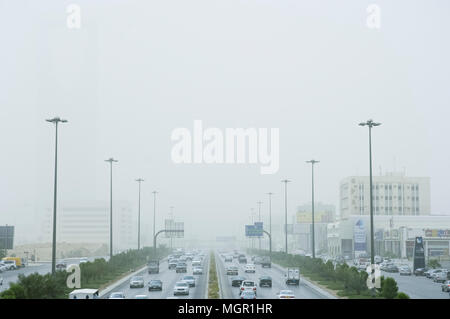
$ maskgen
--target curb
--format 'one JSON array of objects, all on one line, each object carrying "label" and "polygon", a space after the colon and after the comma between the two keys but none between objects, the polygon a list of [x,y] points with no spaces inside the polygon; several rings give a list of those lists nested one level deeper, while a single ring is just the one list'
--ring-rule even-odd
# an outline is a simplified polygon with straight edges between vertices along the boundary
[{"label": "curb", "polygon": [[[331,294],[323,289],[315,285],[308,280],[302,276],[301,275],[302,282],[304,282],[309,288],[313,290],[320,295],[328,299],[340,299],[335,296]],[[282,271],[284,272],[288,271],[285,268],[279,265],[272,262],[272,265]]]},{"label": "curb", "polygon": [[214,251],[215,261],[216,275],[217,275],[219,290],[219,299],[223,299],[223,289],[221,280],[222,276],[218,274],[220,273],[217,261],[217,255]]},{"label": "curb", "polygon": [[207,286],[206,285],[205,295],[205,299],[208,299],[209,295],[209,276],[210,268],[210,264],[211,252],[208,257],[208,262],[207,264],[208,266],[206,274],[206,284]]}]

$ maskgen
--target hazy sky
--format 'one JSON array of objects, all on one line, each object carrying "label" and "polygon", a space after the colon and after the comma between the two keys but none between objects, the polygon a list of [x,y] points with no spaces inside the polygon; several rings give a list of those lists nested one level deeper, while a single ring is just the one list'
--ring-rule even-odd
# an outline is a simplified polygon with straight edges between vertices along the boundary
[{"label": "hazy sky", "polygon": [[[374,173],[405,169],[409,176],[431,176],[431,205],[433,213],[450,213],[448,192],[450,155],[448,126],[450,93],[449,1],[327,1],[269,0],[71,1],[0,1],[0,113],[2,120],[0,127],[0,224],[25,224],[52,205],[53,185],[54,128],[44,120],[57,115],[70,120],[60,128],[59,201],[109,200],[109,168],[103,160],[112,156],[119,160],[114,169],[114,197],[136,204],[137,198],[137,177],[144,177],[142,211],[150,219],[153,207],[151,191],[158,190],[158,222],[162,221],[173,205],[176,218],[183,218],[190,233],[212,235],[242,235],[244,223],[250,222],[250,209],[263,200],[263,214],[267,215],[267,192],[273,192],[273,222],[283,221],[283,178],[289,178],[289,207],[292,212],[295,206],[310,200],[310,166],[304,161],[314,158],[321,161],[316,170],[316,200],[338,205],[339,181],[348,175],[368,173],[367,129],[356,124],[371,118],[383,123],[373,131]],[[260,175],[259,165],[175,165],[171,159],[171,130],[182,127],[192,130],[193,120],[202,120],[204,127],[231,128],[280,128],[280,169],[275,175]],[[71,2],[81,6],[81,29],[68,29],[66,8]],[[381,7],[381,30],[366,27],[367,7],[372,2]]]}]

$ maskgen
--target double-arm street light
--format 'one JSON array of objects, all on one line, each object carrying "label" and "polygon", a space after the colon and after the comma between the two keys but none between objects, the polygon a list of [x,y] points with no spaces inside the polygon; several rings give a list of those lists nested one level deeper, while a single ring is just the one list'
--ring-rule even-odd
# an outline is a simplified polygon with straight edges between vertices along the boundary
[{"label": "double-arm street light", "polygon": [[135,180],[139,183],[139,188],[138,211],[138,251],[140,248],[140,216],[141,192],[141,182],[145,181],[143,180],[145,179],[139,178]]},{"label": "double-arm street light", "polygon": [[[173,209],[174,211],[174,206],[170,206],[170,216],[172,220],[172,223],[174,223],[174,219],[173,221],[174,216]],[[170,247],[172,251],[173,248],[173,233],[171,233],[170,236]]]},{"label": "double-arm street light", "polygon": [[[158,193],[157,191],[153,191],[152,193],[154,196],[154,206],[153,223],[153,237],[155,241],[156,231],[156,194]],[[156,251],[156,246],[155,248],[155,253]]]},{"label": "double-arm street light", "polygon": [[[261,206],[262,202],[260,201],[257,202],[258,206],[258,220],[259,222],[263,221],[261,219]],[[259,239],[259,250],[261,250],[261,236],[257,239]]]},{"label": "double-arm street light", "polygon": [[374,237],[373,214],[373,197],[372,193],[373,189],[372,176],[372,155],[371,136],[371,132],[372,128],[381,125],[381,123],[376,123],[371,119],[365,122],[359,123],[360,126],[368,126],[369,130],[369,156],[370,184],[370,230],[371,252],[371,264],[374,265],[374,255],[375,251],[374,246]]},{"label": "double-arm street light", "polygon": [[106,160],[105,161],[105,162],[109,162],[110,166],[110,259],[112,258],[113,254],[113,217],[112,213],[113,209],[112,190],[113,180],[112,169],[112,165],[114,162],[118,162],[119,161],[114,159],[114,158],[110,158]]},{"label": "double-arm street light", "polygon": [[309,161],[306,161],[306,163],[311,163],[312,171],[312,258],[315,258],[315,230],[314,207],[314,164],[318,163],[320,162],[313,159]]},{"label": "double-arm street light", "polygon": [[287,228],[287,183],[292,181],[286,179],[284,180],[280,181],[284,183],[285,183],[285,252],[287,255],[288,251],[288,235]]},{"label": "double-arm street light", "polygon": [[55,150],[54,183],[54,188],[53,223],[53,229],[52,250],[52,274],[55,274],[56,268],[56,227],[57,205],[57,166],[58,144],[58,123],[67,123],[67,120],[58,118],[60,117],[56,117],[52,119],[46,119],[47,122],[55,123]]}]

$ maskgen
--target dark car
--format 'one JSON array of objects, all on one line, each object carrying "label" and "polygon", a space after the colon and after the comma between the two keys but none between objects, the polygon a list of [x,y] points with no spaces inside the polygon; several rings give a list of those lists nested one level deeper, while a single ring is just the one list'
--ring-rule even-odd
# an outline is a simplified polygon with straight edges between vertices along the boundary
[{"label": "dark car", "polygon": [[235,276],[231,278],[231,285],[234,287],[240,287],[242,283],[242,281],[246,280],[246,278],[241,276]]},{"label": "dark car", "polygon": [[399,271],[398,267],[392,264],[390,265],[388,265],[385,270],[387,272],[396,273],[400,272]]},{"label": "dark car", "polygon": [[156,280],[151,280],[148,285],[148,291],[150,291],[157,290],[162,291],[162,288],[163,284],[161,280],[154,279]]},{"label": "dark car", "polygon": [[246,256],[241,254],[240,256],[239,254],[238,260],[240,264],[245,264],[247,263],[247,259]]},{"label": "dark car", "polygon": [[259,287],[272,287],[272,278],[269,276],[261,276],[259,279]]},{"label": "dark car", "polygon": [[187,271],[187,264],[184,262],[179,262],[176,266],[176,273],[186,273]]},{"label": "dark car", "polygon": [[176,268],[178,261],[177,259],[173,259],[169,261],[168,264],[168,269],[176,269]]},{"label": "dark car", "polygon": [[428,268],[418,268],[414,271],[414,275],[417,276],[425,276],[425,272],[428,271]]}]

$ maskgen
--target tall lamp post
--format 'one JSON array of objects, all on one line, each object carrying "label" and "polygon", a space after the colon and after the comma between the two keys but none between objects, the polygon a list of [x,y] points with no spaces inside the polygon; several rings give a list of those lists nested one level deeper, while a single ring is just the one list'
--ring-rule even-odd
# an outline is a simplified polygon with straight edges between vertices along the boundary
[{"label": "tall lamp post", "polygon": [[140,217],[141,199],[141,182],[145,181],[143,180],[145,179],[139,178],[135,180],[139,183],[139,189],[138,206],[138,251],[140,248]]},{"label": "tall lamp post", "polygon": [[58,123],[67,123],[67,120],[58,118],[60,117],[56,117],[52,119],[46,119],[47,122],[55,123],[55,150],[54,183],[54,192],[53,215],[53,229],[52,250],[52,274],[55,274],[56,268],[56,227],[57,205],[57,166],[58,144]]},{"label": "tall lamp post", "polygon": [[312,171],[312,257],[315,258],[315,230],[314,207],[314,164],[318,163],[320,162],[313,159],[309,161],[306,161],[306,163],[311,163]]},{"label": "tall lamp post", "polygon": [[113,183],[112,166],[113,162],[119,162],[113,158],[108,158],[110,159],[105,160],[105,162],[109,162],[110,166],[110,259],[112,258],[113,254],[113,217],[112,213],[113,209],[112,196],[112,187]]},{"label": "tall lamp post", "polygon": [[[173,233],[171,233],[170,236],[170,247],[172,251],[173,248]],[[174,222],[173,219],[173,215],[174,217],[173,211],[174,207],[172,206],[170,206],[170,216],[172,220],[172,222]]]},{"label": "tall lamp post", "polygon": [[373,198],[372,191],[373,193],[372,172],[372,155],[371,136],[371,132],[372,128],[381,125],[381,123],[377,123],[375,122],[371,119],[369,119],[369,120],[365,122],[359,123],[360,126],[368,126],[369,130],[369,158],[370,180],[370,229],[371,251],[371,264],[373,265],[375,264],[374,259],[374,236],[373,215]]},{"label": "tall lamp post", "polygon": [[[154,196],[154,206],[153,223],[153,237],[155,241],[156,231],[155,233],[156,227],[156,194],[158,193],[157,191],[153,191],[152,193]],[[156,253],[156,245],[155,247],[155,255]]]},{"label": "tall lamp post", "polygon": [[[251,222],[253,226],[254,224],[255,214],[254,209],[255,208],[251,208]],[[254,249],[254,238],[252,235],[251,240],[252,249]]]},{"label": "tall lamp post", "polygon": [[292,181],[286,179],[284,180],[280,181],[284,183],[285,183],[285,252],[287,255],[288,251],[288,244],[287,227],[287,183]]},{"label": "tall lamp post", "polygon": [[[257,202],[258,206],[258,220],[259,222],[263,221],[261,219],[261,206],[262,202],[260,201]],[[261,250],[261,236],[257,239],[259,239],[259,250]]]},{"label": "tall lamp post", "polygon": [[[272,208],[271,202],[271,198],[274,193],[270,192],[265,194],[269,195],[269,230],[270,236],[272,236],[272,232],[271,227],[272,227],[271,212],[271,206]],[[269,246],[270,252],[272,249],[272,241],[270,238]]]}]

